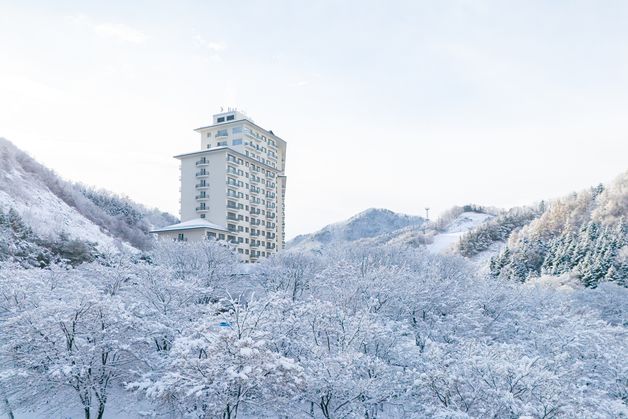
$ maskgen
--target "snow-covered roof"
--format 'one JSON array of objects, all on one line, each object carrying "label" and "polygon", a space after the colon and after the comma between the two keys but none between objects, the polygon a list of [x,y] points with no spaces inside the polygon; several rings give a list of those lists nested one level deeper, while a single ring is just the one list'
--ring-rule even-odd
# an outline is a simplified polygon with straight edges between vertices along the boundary
[{"label": "snow-covered roof", "polygon": [[200,155],[209,153],[223,150],[227,150],[235,151],[237,154],[237,151],[228,146],[219,146],[215,147],[212,147],[212,148],[199,151],[192,152],[175,155],[174,158],[188,157],[189,156],[196,155]]},{"label": "snow-covered roof", "polygon": [[227,229],[216,224],[210,222],[205,219],[198,218],[175,224],[157,229],[152,230],[149,232],[155,233],[180,230],[197,229],[202,228],[211,229],[215,230],[228,231]]}]

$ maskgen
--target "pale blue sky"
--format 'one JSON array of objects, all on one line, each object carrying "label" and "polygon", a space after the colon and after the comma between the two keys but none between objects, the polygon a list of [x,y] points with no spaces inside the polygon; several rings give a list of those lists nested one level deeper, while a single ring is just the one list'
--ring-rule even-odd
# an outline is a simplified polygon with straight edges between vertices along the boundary
[{"label": "pale blue sky", "polygon": [[426,205],[437,213],[457,204],[474,203],[510,207],[557,196],[611,179],[628,167],[628,2],[622,1],[377,1],[140,1],[136,2],[32,1],[0,2],[0,133],[63,176],[127,195],[136,201],[178,213],[178,163],[170,156],[198,149],[200,139],[191,129],[208,124],[219,107],[237,106],[288,142],[288,180],[287,221],[288,237],[313,230],[372,206],[421,215]]}]

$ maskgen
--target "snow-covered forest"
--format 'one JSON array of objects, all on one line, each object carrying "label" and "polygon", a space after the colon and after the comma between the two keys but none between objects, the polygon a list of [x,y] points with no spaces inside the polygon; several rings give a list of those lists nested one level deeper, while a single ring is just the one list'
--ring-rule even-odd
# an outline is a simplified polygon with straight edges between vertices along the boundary
[{"label": "snow-covered forest", "polygon": [[544,274],[553,275],[572,274],[586,287],[594,287],[603,281],[613,281],[628,287],[628,170],[607,186],[600,185],[551,202],[549,207],[539,210],[540,216],[509,235],[507,245],[503,251],[492,259],[490,269],[494,276],[511,279],[524,280]]},{"label": "snow-covered forest", "polygon": [[626,360],[628,290],[612,282],[600,282],[596,288],[563,289],[482,276],[462,257],[431,254],[422,248],[345,245],[314,252],[288,251],[246,269],[226,247],[212,240],[201,243],[163,243],[141,256],[112,255],[75,266],[51,264],[47,269],[28,269],[6,262],[0,269],[0,410],[10,417],[186,417],[193,418],[280,417],[325,418],[444,417],[547,418],[570,417],[628,417],[628,364]]},{"label": "snow-covered forest", "polygon": [[472,205],[453,207],[434,222],[384,209],[370,209],[314,233],[295,238],[282,253],[253,265],[243,265],[225,242],[156,242],[148,232],[151,227],[174,222],[174,217],[113,194],[64,181],[6,141],[0,140],[0,414],[10,418],[215,418],[286,417],[305,418],[472,417],[515,418],[628,417],[628,362],[626,357],[628,314],[628,171],[612,182],[558,199],[508,210]]}]

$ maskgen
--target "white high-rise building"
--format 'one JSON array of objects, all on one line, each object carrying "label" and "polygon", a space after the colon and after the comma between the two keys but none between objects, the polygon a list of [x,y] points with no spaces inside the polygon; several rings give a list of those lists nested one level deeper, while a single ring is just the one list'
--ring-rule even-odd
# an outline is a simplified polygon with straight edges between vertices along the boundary
[{"label": "white high-rise building", "polygon": [[285,240],[285,204],[286,178],[285,174],[286,142],[272,132],[259,126],[237,109],[213,115],[213,125],[195,129],[201,136],[201,151],[174,156],[181,161],[180,213],[181,223],[153,231],[160,236],[180,240],[197,240],[208,237],[227,240],[248,263],[275,253],[283,248]]}]

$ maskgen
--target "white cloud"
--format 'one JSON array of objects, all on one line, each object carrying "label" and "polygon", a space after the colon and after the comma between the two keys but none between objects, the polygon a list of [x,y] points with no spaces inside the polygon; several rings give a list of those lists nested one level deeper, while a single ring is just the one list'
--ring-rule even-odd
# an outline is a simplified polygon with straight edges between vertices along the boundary
[{"label": "white cloud", "polygon": [[224,43],[215,41],[209,41],[205,39],[200,35],[196,34],[194,38],[198,45],[214,53],[217,53],[225,50],[226,49],[226,45]]},{"label": "white cloud", "polygon": [[205,46],[209,49],[213,51],[218,52],[223,50],[227,47],[224,44],[215,42],[207,42]]},{"label": "white cloud", "polygon": [[148,38],[146,34],[138,30],[123,24],[107,23],[102,23],[94,26],[93,29],[98,35],[109,38],[115,39],[120,41],[138,44],[145,42]]},{"label": "white cloud", "polygon": [[96,22],[87,16],[82,14],[71,16],[68,18],[75,24],[87,27],[100,37],[112,39],[123,42],[137,44],[143,43],[149,38],[144,32],[122,23],[100,22]]}]

